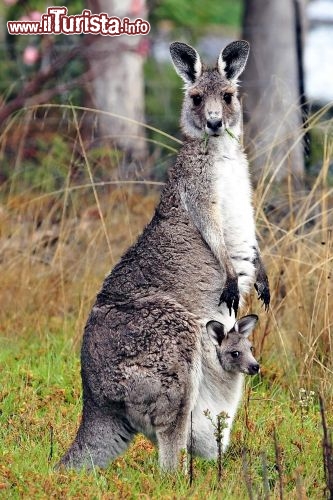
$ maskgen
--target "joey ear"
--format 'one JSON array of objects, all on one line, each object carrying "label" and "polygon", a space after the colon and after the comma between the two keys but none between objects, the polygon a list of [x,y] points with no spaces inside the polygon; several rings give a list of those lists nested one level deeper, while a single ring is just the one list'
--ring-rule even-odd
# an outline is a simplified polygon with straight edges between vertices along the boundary
[{"label": "joey ear", "polygon": [[215,345],[219,345],[220,346],[223,340],[226,336],[226,335],[223,324],[217,321],[209,321],[206,325],[207,331],[209,335],[210,335]]},{"label": "joey ear", "polygon": [[257,315],[253,314],[242,317],[234,324],[233,330],[247,337],[251,334],[258,320],[259,319]]},{"label": "joey ear", "polygon": [[217,64],[219,71],[223,76],[225,75],[228,80],[236,81],[244,69],[248,58],[250,47],[249,42],[242,40],[238,41],[235,41],[226,46],[221,52],[219,56]]},{"label": "joey ear", "polygon": [[185,83],[189,84],[193,84],[197,78],[201,76],[202,70],[202,65],[200,57],[196,50],[190,46],[184,43],[180,42],[173,42],[170,46],[170,52],[175,69],[179,76],[183,79]]}]

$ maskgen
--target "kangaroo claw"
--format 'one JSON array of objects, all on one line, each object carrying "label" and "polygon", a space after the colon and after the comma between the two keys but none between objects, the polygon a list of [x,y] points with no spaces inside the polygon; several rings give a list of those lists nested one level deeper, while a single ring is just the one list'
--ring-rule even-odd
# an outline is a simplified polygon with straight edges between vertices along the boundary
[{"label": "kangaroo claw", "polygon": [[227,305],[229,311],[230,317],[233,309],[236,317],[237,315],[240,297],[239,296],[238,284],[237,280],[227,280],[225,287],[222,293],[220,298],[219,305],[223,303]]},{"label": "kangaroo claw", "polygon": [[269,287],[268,282],[266,283],[255,283],[254,287],[255,287],[256,290],[258,295],[258,299],[262,300],[263,303],[266,311],[268,311],[270,302],[270,291]]}]

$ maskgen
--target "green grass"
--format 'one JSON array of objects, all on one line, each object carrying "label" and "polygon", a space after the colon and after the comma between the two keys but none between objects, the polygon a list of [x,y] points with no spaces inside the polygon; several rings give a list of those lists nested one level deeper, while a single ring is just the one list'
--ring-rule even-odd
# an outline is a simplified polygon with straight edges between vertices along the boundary
[{"label": "green grass", "polygon": [[278,498],[279,478],[276,466],[275,448],[273,436],[275,428],[281,457],[283,487],[286,498],[300,498],[300,492],[305,491],[308,498],[322,498],[325,483],[322,462],[322,432],[319,408],[317,398],[310,399],[306,408],[301,409],[297,388],[283,387],[268,375],[275,370],[273,366],[265,368],[262,378],[248,379],[244,400],[232,433],[232,443],[223,460],[224,470],[222,480],[218,485],[216,463],[195,458],[193,485],[189,487],[188,478],[181,473],[174,475],[164,475],[159,472],[157,461],[157,450],[140,435],[125,455],[114,461],[106,471],[96,470],[90,473],[56,472],[52,469],[73,438],[80,418],[81,404],[80,366],[78,349],[74,347],[71,332],[74,324],[67,324],[67,333],[56,329],[44,332],[43,336],[35,333],[27,334],[19,339],[1,338],[0,363],[2,370],[0,427],[2,455],[0,470],[0,498],[116,498],[209,498],[238,499],[247,497],[246,478],[255,497],[264,497],[266,481],[272,498]]}]

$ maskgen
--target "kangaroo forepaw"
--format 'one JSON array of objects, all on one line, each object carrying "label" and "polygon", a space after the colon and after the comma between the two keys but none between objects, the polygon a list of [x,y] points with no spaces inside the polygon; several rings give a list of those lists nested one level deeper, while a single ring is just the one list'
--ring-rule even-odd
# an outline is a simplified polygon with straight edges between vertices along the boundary
[{"label": "kangaroo forepaw", "polygon": [[266,311],[268,311],[270,302],[270,291],[268,281],[266,282],[258,282],[254,285],[258,295],[258,299],[262,300],[263,303]]},{"label": "kangaroo forepaw", "polygon": [[220,298],[219,305],[226,303],[229,311],[230,317],[233,309],[236,317],[237,315],[239,303],[240,298],[237,279],[234,280],[227,280],[225,287],[222,293]]}]

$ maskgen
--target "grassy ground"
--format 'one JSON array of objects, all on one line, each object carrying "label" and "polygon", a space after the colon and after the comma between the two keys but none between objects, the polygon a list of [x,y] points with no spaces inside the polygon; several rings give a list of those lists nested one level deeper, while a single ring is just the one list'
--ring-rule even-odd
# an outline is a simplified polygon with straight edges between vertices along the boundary
[{"label": "grassy ground", "polygon": [[[73,438],[79,421],[81,406],[79,351],[81,335],[88,312],[105,275],[150,219],[158,196],[158,186],[146,183],[138,190],[119,180],[118,172],[111,160],[104,168],[108,170],[111,183],[92,186],[92,179],[99,182],[103,164],[88,155],[81,164],[86,177],[75,177],[72,171],[64,175],[56,185],[44,180],[24,183],[25,170],[18,161],[11,181],[2,186],[0,210],[1,285],[0,292],[0,358],[1,374],[0,397],[0,498],[207,498],[211,499],[280,498],[282,490],[284,498],[323,498],[325,483],[322,446],[323,432],[318,398],[320,393],[325,402],[328,427],[333,428],[332,247],[333,195],[328,176],[328,164],[332,146],[327,144],[322,166],[310,192],[305,195],[292,193],[290,186],[285,197],[285,210],[269,213],[264,209],[271,200],[272,186],[262,183],[256,189],[255,200],[258,231],[272,289],[272,301],[269,313],[265,313],[257,299],[253,295],[243,312],[259,313],[260,323],[254,335],[257,356],[262,364],[262,375],[248,381],[242,406],[232,433],[232,443],[224,458],[222,479],[218,483],[216,463],[195,459],[193,485],[181,474],[169,476],[160,474],[157,465],[157,451],[140,435],[125,455],[117,460],[105,471],[96,470],[91,473],[55,472],[53,467]],[[66,173],[67,158],[62,149],[56,159],[53,148],[44,153],[45,169],[57,162],[60,170]],[[18,141],[18,157],[23,145]]]},{"label": "grassy ground", "polygon": [[[322,454],[322,428],[317,398],[305,393],[301,397],[296,387],[293,392],[274,378],[274,367],[271,367],[271,376],[265,374],[247,385],[243,407],[233,431],[232,444],[223,461],[224,471],[220,485],[217,480],[217,468],[214,462],[195,459],[193,485],[189,487],[187,478],[180,474],[176,476],[161,476],[157,466],[157,454],[153,446],[142,437],[138,437],[125,456],[118,459],[105,471],[95,471],[91,474],[68,472],[53,472],[53,466],[69,443],[77,426],[81,407],[79,364],[77,352],[73,347],[72,324],[66,334],[56,327],[46,330],[42,336],[32,333],[16,340],[10,339],[2,340],[0,359],[2,370],[1,411],[1,443],[2,449],[0,494],[5,498],[44,498],[65,496],[71,498],[184,498],[188,496],[195,498],[246,498],[248,487],[256,499],[269,494],[274,498],[279,498],[280,478],[286,498],[307,498],[323,498],[324,476]],[[274,432],[280,457],[277,462]],[[329,424],[333,424],[332,416],[328,411]],[[277,464],[282,468],[278,474]]]}]

